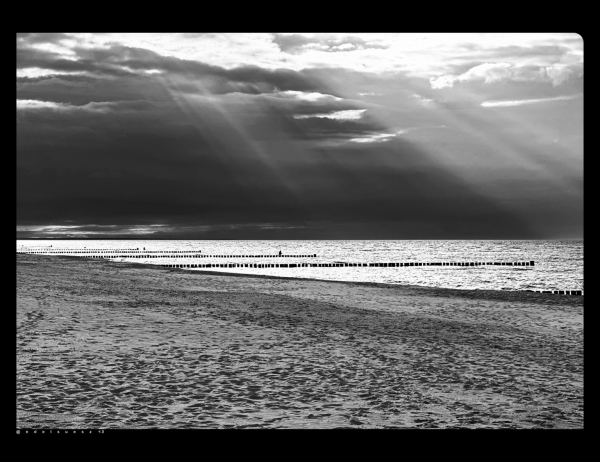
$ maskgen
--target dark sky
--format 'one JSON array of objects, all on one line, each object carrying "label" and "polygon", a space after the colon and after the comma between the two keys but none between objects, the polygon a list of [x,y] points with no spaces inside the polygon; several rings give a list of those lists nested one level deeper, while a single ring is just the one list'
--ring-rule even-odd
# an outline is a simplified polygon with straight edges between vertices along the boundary
[{"label": "dark sky", "polygon": [[155,34],[17,34],[17,239],[40,237],[232,239],[496,239],[583,238],[583,40],[574,34]]}]

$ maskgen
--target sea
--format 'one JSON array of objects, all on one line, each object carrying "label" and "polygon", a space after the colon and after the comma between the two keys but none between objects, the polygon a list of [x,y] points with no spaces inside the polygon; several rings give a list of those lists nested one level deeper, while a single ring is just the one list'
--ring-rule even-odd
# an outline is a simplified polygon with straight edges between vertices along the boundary
[{"label": "sea", "polygon": [[[79,256],[98,255],[95,249],[131,251],[164,252],[168,255],[154,258],[108,257],[114,261],[142,263],[147,265],[214,263],[310,263],[447,262],[535,262],[533,266],[426,266],[372,267],[210,268],[211,271],[343,281],[384,283],[462,289],[478,289],[515,291],[530,290],[583,290],[583,240],[131,240],[53,240],[17,240],[17,251],[40,252],[56,255],[67,254],[71,251],[85,251]],[[202,255],[175,259],[176,253]],[[187,271],[206,271],[207,269],[191,268]],[[274,257],[281,251],[284,257]]]}]

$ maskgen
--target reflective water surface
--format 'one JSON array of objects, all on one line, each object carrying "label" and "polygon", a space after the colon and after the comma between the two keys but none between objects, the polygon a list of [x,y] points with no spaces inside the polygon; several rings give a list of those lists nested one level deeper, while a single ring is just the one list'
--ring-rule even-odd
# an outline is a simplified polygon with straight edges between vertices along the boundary
[{"label": "reflective water surface", "polygon": [[[150,251],[199,251],[203,255],[227,255],[227,257],[175,258],[168,256],[157,258],[115,258],[115,260],[150,264],[241,263],[326,263],[337,262],[360,263],[385,262],[498,262],[535,261],[535,267],[502,266],[444,267],[437,266],[409,267],[266,268],[210,268],[215,271],[333,280],[371,282],[468,289],[523,290],[583,290],[583,240],[402,240],[291,240],[279,241],[203,240],[57,240],[48,241],[17,240],[17,250],[28,249],[57,251],[99,249],[136,249]],[[256,256],[278,254],[280,250],[285,255],[316,255],[316,257],[274,257],[260,258]]]}]

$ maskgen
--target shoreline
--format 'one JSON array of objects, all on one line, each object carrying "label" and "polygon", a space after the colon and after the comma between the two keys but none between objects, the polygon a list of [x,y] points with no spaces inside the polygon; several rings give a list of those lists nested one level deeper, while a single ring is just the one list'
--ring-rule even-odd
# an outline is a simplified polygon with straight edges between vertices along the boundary
[{"label": "shoreline", "polygon": [[524,292],[450,289],[178,269],[131,262],[123,263],[82,257],[17,255],[17,425],[23,428],[539,428],[583,428],[583,297]]},{"label": "shoreline", "polygon": [[76,260],[84,260],[92,262],[98,262],[103,261],[120,265],[130,265],[137,268],[150,268],[179,273],[179,272],[204,274],[208,275],[263,279],[276,279],[296,281],[308,281],[355,285],[359,286],[387,288],[394,290],[406,290],[421,291],[425,294],[443,297],[459,297],[488,299],[512,301],[525,301],[553,305],[572,304],[584,306],[584,294],[577,296],[567,295],[547,294],[535,291],[519,290],[473,289],[462,289],[404,284],[396,284],[360,281],[347,281],[324,279],[269,275],[207,270],[203,269],[169,268],[157,265],[134,262],[121,262],[109,260],[94,259],[80,256],[60,255],[37,255],[25,254],[31,256],[38,257],[61,258]]}]

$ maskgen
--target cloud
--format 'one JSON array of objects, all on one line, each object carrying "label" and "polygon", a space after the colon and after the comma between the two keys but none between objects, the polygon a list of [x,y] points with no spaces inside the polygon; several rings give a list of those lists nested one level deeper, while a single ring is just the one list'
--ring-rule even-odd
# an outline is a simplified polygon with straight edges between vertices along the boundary
[{"label": "cloud", "polygon": [[365,136],[358,138],[352,138],[348,140],[352,142],[363,143],[383,142],[388,140],[396,136],[395,134],[380,133],[380,134],[365,135]]},{"label": "cloud", "polygon": [[357,120],[361,118],[366,109],[356,109],[354,110],[349,110],[337,111],[329,113],[295,115],[293,117],[296,119],[319,118],[324,118],[340,120]]},{"label": "cloud", "polygon": [[17,43],[21,42],[30,44],[39,43],[55,43],[65,39],[69,39],[69,35],[64,33],[17,33]]},{"label": "cloud", "polygon": [[153,224],[145,226],[100,225],[90,224],[83,224],[81,225],[52,225],[30,226],[17,226],[17,232],[24,233],[35,233],[42,236],[68,236],[77,237],[91,235],[101,235],[105,236],[118,235],[145,235],[152,234],[163,231],[166,225],[161,225]]},{"label": "cloud", "polygon": [[23,99],[17,99],[16,104],[17,109],[67,109],[70,105],[62,103],[58,103],[46,101],[33,100]]},{"label": "cloud", "polygon": [[[578,107],[559,114],[544,110],[529,120],[491,110],[479,110],[477,121],[461,118],[476,102],[501,103],[553,97],[548,81],[580,92],[579,68],[570,65],[582,58],[559,49],[544,49],[539,55],[522,52],[523,59],[546,57],[542,64],[473,69],[482,64],[468,59],[469,48],[439,36],[388,36],[308,35],[281,42],[287,53],[274,44],[271,35],[206,34],[182,39],[180,35],[68,34],[64,36],[26,36],[17,38],[17,225],[44,227],[37,231],[22,229],[18,233],[59,236],[58,231],[91,236],[157,236],[160,230],[189,238],[404,238],[498,236],[536,237],[527,209],[523,214],[492,188],[527,167],[537,140],[531,133],[561,140],[561,151],[543,158],[569,159],[572,170],[579,165]],[[558,182],[552,176],[564,175],[564,166],[558,159],[555,166],[540,165],[538,179],[512,180],[509,190],[535,182],[539,206]],[[488,149],[499,130],[506,134],[505,147],[514,137],[531,150],[508,161]],[[434,96],[428,78],[445,76],[448,85],[460,86],[454,77],[465,74],[464,82],[510,82],[501,86],[476,85]],[[557,209],[578,211],[576,199],[547,202],[545,223],[564,221]],[[514,67],[519,67],[519,76],[538,86],[514,85]],[[447,125],[448,130],[420,130]],[[386,95],[378,98],[358,98],[370,94]],[[401,136],[420,127],[415,136]],[[561,122],[546,128],[549,119]],[[220,45],[209,50],[208,43]]]},{"label": "cloud", "polygon": [[388,47],[375,40],[368,41],[356,36],[336,36],[329,34],[317,34],[313,36],[307,36],[299,34],[293,34],[289,35],[283,34],[273,34],[273,41],[279,48],[283,52],[291,54],[299,54],[311,50],[315,50],[329,52],[342,52],[355,50],[374,49],[384,49]]},{"label": "cloud", "polygon": [[164,224],[159,224],[137,225],[130,226],[118,224],[108,224],[100,225],[86,223],[88,224],[72,225],[63,224],[57,225],[45,225],[17,226],[17,232],[23,239],[42,238],[60,239],[79,238],[130,238],[135,236],[139,238],[151,238],[157,235],[164,236],[174,232],[174,228]]},{"label": "cloud", "polygon": [[432,98],[427,98],[423,96],[416,93],[415,93],[411,95],[411,98],[416,100],[420,102],[421,104],[426,105],[429,103],[433,102],[435,100]]},{"label": "cloud", "polygon": [[564,67],[555,66],[545,67],[544,69],[546,77],[551,81],[553,86],[557,86],[562,84],[569,80],[573,76],[575,75],[575,71],[571,69]]},{"label": "cloud", "polygon": [[260,229],[278,229],[276,230],[283,229],[293,229],[306,228],[306,226],[286,226],[268,223],[261,226],[259,224]]},{"label": "cloud", "polygon": [[[20,77],[37,77],[69,74],[95,76],[95,78],[117,78],[121,79],[145,77],[153,77],[162,84],[183,92],[220,94],[239,92],[254,94],[282,91],[321,92],[325,89],[303,72],[286,69],[266,69],[253,65],[243,65],[229,69],[196,61],[185,60],[169,56],[163,56],[153,51],[114,44],[106,48],[75,48],[76,60],[66,59],[54,52],[30,48],[21,48],[17,50],[17,72]],[[168,78],[161,77],[164,73]]]},{"label": "cloud", "polygon": [[487,84],[506,82],[510,80],[515,81],[521,81],[550,82],[554,86],[558,86],[566,82],[571,76],[575,75],[574,70],[564,66],[534,67],[528,66],[518,67],[506,62],[500,62],[498,63],[484,63],[471,68],[462,74],[458,75],[443,75],[436,78],[432,77],[430,80],[431,88],[436,89],[449,88],[453,87],[455,83],[460,82],[482,81]]},{"label": "cloud", "polygon": [[572,95],[535,99],[515,100],[495,101],[490,101],[482,102],[481,105],[483,107],[506,107],[540,103],[556,101],[571,100],[576,99],[583,96],[580,94],[576,95]]},{"label": "cloud", "polygon": [[583,62],[583,40],[576,34],[495,34],[491,33],[477,34],[415,34],[399,33],[305,34],[217,33],[201,34],[157,33],[71,33],[67,34],[32,34],[17,38],[18,53],[24,49],[53,51],[65,60],[77,52],[76,61],[87,58],[92,64],[94,59],[83,55],[85,50],[107,50],[116,44],[130,48],[145,49],[165,58],[175,58],[185,61],[198,61],[228,69],[252,64],[267,69],[284,68],[297,71],[313,68],[333,68],[360,69],[370,73],[399,72],[428,79],[442,75],[459,75],[466,69],[485,62],[509,62],[517,66],[533,65],[539,67],[562,65],[569,67]]},{"label": "cloud", "polygon": [[[398,135],[404,134],[417,129],[417,127],[408,127],[410,128],[401,129],[395,132]],[[433,128],[431,127],[426,127],[429,128]]]},{"label": "cloud", "polygon": [[316,92],[306,92],[289,90],[287,91],[280,91],[273,93],[273,96],[287,98],[291,98],[304,101],[312,101],[310,102],[325,100],[341,101],[343,99],[338,97],[331,95],[324,94]]},{"label": "cloud", "polygon": [[140,105],[144,106],[145,102],[141,101],[135,102],[91,102],[81,105],[76,105],[65,103],[59,103],[50,101],[46,101],[25,99],[17,99],[16,102],[17,110],[47,110],[70,111],[91,111],[101,113],[106,113],[120,105],[122,110],[125,109],[134,109],[139,108]]},{"label": "cloud", "polygon": [[17,81],[26,82],[32,82],[38,80],[38,81],[45,78],[52,78],[57,76],[78,75],[82,75],[85,73],[82,71],[72,71],[62,70],[59,74],[51,70],[38,67],[27,67],[25,68],[17,69]]}]

